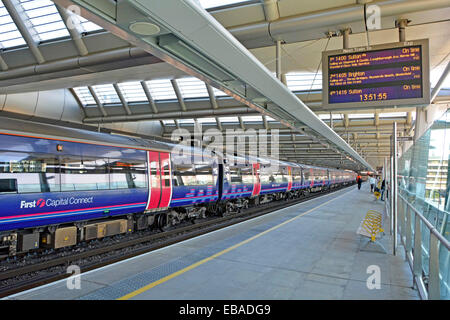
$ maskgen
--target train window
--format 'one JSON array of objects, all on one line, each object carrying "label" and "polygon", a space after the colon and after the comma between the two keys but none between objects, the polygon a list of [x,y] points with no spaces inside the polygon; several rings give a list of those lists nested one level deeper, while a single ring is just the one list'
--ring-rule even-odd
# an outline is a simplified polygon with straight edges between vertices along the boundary
[{"label": "train window", "polygon": [[302,181],[301,170],[300,168],[295,168],[295,166],[292,170],[293,181],[300,182]]},{"label": "train window", "polygon": [[170,187],[170,170],[169,163],[164,161],[162,169],[164,178],[162,182],[164,187]]},{"label": "train window", "polygon": [[[43,192],[59,191],[59,179],[58,160],[49,155],[39,154],[32,154],[16,152],[0,152],[0,179],[5,180],[3,189],[6,190],[10,190],[14,189],[13,183],[15,183],[16,192],[22,193]],[[12,192],[10,191],[0,191],[1,192]]]},{"label": "train window", "polygon": [[[131,160],[109,159],[110,181],[110,189],[123,189],[127,188],[131,189],[138,188],[146,188],[146,170],[144,161],[135,160]],[[151,171],[155,170],[151,164]]]},{"label": "train window", "polygon": [[310,169],[307,169],[303,170],[303,173],[305,182],[311,182],[312,177],[312,173]]},{"label": "train window", "polygon": [[286,175],[285,175],[280,171],[278,172],[276,172],[273,177],[274,177],[274,182],[277,183],[284,183],[288,182],[288,179]]},{"label": "train window", "polygon": [[200,185],[212,185],[213,183],[212,166],[209,164],[197,164],[199,165],[194,165],[195,167],[195,172],[197,180],[197,184]]},{"label": "train window", "polygon": [[18,192],[17,183],[17,179],[0,179],[0,193],[12,193],[10,192],[16,193]]},{"label": "train window", "polygon": [[61,158],[61,191],[79,191],[100,190],[109,189],[109,182],[107,161],[104,159],[89,159],[72,156]]},{"label": "train window", "polygon": [[275,180],[272,171],[270,167],[265,167],[263,166],[260,171],[260,180],[261,184],[269,184],[274,182]]},{"label": "train window", "polygon": [[192,165],[186,164],[175,164],[174,167],[173,172],[174,170],[174,176],[177,182],[176,185],[183,186],[188,186],[197,185],[197,180],[196,178],[194,169]]},{"label": "train window", "polygon": [[242,182],[245,184],[252,184],[254,183],[253,178],[252,167],[250,166],[245,166],[247,167],[242,167],[241,170],[242,178]]},{"label": "train window", "polygon": [[242,184],[243,182],[241,170],[241,168],[236,166],[231,166],[229,167],[230,171],[230,180],[232,184]]}]

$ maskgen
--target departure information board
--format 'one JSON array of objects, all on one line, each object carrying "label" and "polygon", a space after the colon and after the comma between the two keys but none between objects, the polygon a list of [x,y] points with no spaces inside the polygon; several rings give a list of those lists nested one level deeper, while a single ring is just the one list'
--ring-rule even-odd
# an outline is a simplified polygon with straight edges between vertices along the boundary
[{"label": "departure information board", "polygon": [[420,104],[428,104],[430,99],[428,51],[428,40],[418,40],[420,41],[405,42],[379,46],[373,46],[369,48],[357,48],[327,52],[323,52],[323,86],[324,90],[323,105],[358,107],[365,106]]}]

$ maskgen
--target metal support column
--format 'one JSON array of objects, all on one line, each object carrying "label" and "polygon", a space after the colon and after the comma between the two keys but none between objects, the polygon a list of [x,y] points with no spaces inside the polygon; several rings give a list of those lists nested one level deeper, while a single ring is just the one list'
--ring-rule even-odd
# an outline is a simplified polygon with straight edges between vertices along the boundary
[{"label": "metal support column", "polygon": [[282,80],[281,75],[281,40],[277,40],[276,43],[276,76],[280,81]]},{"label": "metal support column", "polygon": [[392,224],[393,232],[393,254],[396,255],[397,251],[398,241],[397,236],[398,228],[397,211],[398,207],[397,198],[397,191],[398,193],[397,186],[398,186],[397,179],[397,156],[398,152],[397,139],[397,122],[394,122],[393,126],[392,143],[392,178],[391,176],[392,183],[391,187],[392,207],[392,216],[393,226]]}]

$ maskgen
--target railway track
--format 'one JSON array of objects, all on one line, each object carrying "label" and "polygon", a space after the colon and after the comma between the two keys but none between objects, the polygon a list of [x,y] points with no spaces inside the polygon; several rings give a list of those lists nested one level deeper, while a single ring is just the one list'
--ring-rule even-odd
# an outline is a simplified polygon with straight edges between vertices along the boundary
[{"label": "railway track", "polygon": [[61,256],[51,259],[0,272],[0,298],[65,278],[71,276],[66,271],[68,265],[78,265],[82,273],[91,270],[139,255],[217,230],[248,220],[309,200],[349,187],[345,186],[328,191],[322,192],[298,199],[276,201],[256,207],[252,207],[240,213],[212,219],[204,219],[194,224],[187,224],[162,232],[149,234],[144,236],[113,243],[106,246],[89,249],[83,252],[72,252],[65,256]]}]

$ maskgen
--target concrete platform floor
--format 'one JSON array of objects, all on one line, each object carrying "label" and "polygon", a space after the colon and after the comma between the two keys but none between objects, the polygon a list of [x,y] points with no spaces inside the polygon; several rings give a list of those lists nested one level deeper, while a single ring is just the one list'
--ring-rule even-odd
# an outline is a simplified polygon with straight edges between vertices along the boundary
[{"label": "concrete platform floor", "polygon": [[[368,189],[368,184],[363,184],[361,191],[355,186],[315,199],[233,226],[121,262],[82,274],[79,289],[68,289],[67,281],[63,280],[8,297],[6,299],[197,299],[392,299],[418,299],[417,291],[412,288],[412,276],[401,250],[398,256],[393,256],[389,231],[381,241],[389,254],[383,254],[375,245],[361,250],[368,239],[355,234],[359,224],[369,209],[383,211],[384,203],[375,199]],[[380,270],[380,289],[367,288],[367,279],[374,274],[368,272],[369,265]],[[387,221],[384,230],[389,230]]]}]

